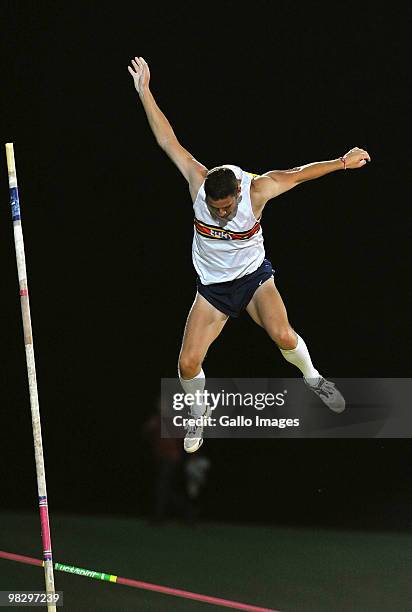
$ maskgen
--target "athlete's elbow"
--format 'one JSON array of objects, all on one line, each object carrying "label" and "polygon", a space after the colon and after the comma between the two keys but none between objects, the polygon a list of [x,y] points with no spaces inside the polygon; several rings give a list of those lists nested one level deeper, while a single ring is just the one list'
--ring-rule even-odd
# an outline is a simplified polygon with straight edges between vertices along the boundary
[{"label": "athlete's elbow", "polygon": [[165,151],[167,151],[167,150],[170,146],[171,139],[168,137],[162,136],[160,136],[156,138],[156,141],[159,147]]}]

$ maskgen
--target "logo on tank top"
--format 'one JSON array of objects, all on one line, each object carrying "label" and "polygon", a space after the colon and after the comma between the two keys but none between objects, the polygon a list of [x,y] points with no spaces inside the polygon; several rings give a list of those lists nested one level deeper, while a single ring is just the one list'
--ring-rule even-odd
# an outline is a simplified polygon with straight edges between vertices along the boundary
[{"label": "logo on tank top", "polygon": [[260,222],[256,222],[249,230],[242,232],[237,232],[221,228],[217,226],[208,225],[201,222],[195,218],[194,221],[195,230],[199,235],[210,239],[229,240],[247,240],[260,231],[261,227]]}]

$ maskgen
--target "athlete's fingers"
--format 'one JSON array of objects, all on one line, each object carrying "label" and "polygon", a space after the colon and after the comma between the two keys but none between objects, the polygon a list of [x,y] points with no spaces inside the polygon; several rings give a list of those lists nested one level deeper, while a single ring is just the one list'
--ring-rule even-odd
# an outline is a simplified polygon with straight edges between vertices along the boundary
[{"label": "athlete's fingers", "polygon": [[140,68],[138,64],[137,64],[135,60],[132,59],[131,61],[136,73],[139,74],[140,70]]},{"label": "athlete's fingers", "polygon": [[143,71],[147,72],[148,68],[147,64],[143,57],[141,57],[139,58],[141,62],[142,68]]},{"label": "athlete's fingers", "polygon": [[367,151],[362,149],[361,148],[360,152],[363,158],[364,159],[368,161],[370,161],[370,157]]}]

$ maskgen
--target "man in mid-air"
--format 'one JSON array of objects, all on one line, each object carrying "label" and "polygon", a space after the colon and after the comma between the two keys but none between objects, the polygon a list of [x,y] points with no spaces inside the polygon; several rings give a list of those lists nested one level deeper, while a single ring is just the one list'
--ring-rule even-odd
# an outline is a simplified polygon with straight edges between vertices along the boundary
[{"label": "man in mid-air", "polygon": [[[274,170],[258,176],[249,173],[236,166],[224,165],[209,170],[192,156],[179,142],[169,122],[158,106],[149,88],[150,70],[143,57],[134,57],[128,67],[152,131],[158,144],[175,164],[187,181],[194,208],[194,233],[192,251],[193,264],[197,273],[197,293],[187,319],[178,364],[179,378],[185,393],[204,392],[205,376],[202,365],[209,347],[220,333],[229,317],[237,317],[245,309],[255,322],[265,329],[285,359],[300,370],[307,385],[333,412],[340,413],[345,409],[345,401],[335,384],[325,379],[313,365],[305,341],[291,328],[283,301],[275,285],[271,262],[266,259],[261,224],[262,213],[267,202],[305,181],[312,180],[338,170],[362,168],[371,158],[366,150],[356,147],[340,157],[327,161],[310,163],[290,170]],[[188,427],[183,446],[187,452],[196,452],[203,442],[203,417],[209,416],[209,407],[200,402],[190,408],[194,424]]]}]

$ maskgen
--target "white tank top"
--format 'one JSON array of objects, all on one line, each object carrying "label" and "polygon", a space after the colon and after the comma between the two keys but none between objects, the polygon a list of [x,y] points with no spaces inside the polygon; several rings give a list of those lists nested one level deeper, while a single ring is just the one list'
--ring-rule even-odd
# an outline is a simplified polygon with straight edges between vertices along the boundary
[{"label": "white tank top", "polygon": [[255,218],[253,213],[250,195],[250,186],[254,175],[243,171],[238,166],[224,165],[234,171],[235,175],[241,182],[240,200],[235,215],[232,220],[214,218],[209,211],[205,198],[204,182],[200,188],[194,203],[194,234],[192,246],[192,256],[193,264],[202,284],[207,285],[214,283],[230,281],[242,277],[255,271],[262,263],[265,257],[265,253],[263,237],[260,221]]}]

